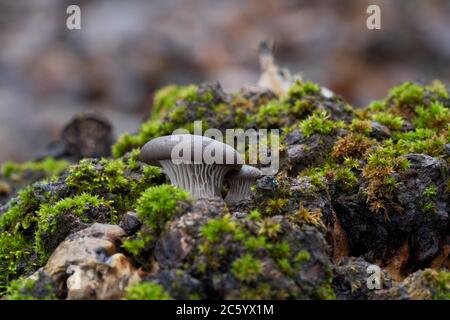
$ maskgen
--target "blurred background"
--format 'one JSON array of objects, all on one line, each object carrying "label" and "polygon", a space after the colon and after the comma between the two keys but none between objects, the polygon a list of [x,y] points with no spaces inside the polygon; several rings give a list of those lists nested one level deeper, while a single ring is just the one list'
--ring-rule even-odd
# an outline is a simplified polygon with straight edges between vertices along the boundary
[{"label": "blurred background", "polygon": [[[112,121],[117,135],[124,131],[137,131],[140,122],[149,114],[153,94],[156,89],[169,83],[186,84],[209,80],[219,80],[226,90],[236,90],[243,84],[256,84],[259,74],[257,47],[260,40],[267,40],[274,43],[274,51],[278,64],[289,68],[293,72],[301,72],[304,78],[319,82],[341,95],[355,106],[365,106],[370,100],[384,97],[389,87],[405,80],[429,80],[438,78],[448,84],[450,80],[450,0],[321,0],[151,0],[104,0],[76,1],[54,0],[0,0],[0,162],[8,160],[22,161],[32,158],[44,150],[49,142],[58,138],[61,128],[78,112],[95,111]],[[369,4],[379,4],[382,10],[382,31],[371,31],[366,28],[366,10]],[[81,8],[82,30],[71,30],[66,29],[66,7],[71,4],[78,4]]]}]

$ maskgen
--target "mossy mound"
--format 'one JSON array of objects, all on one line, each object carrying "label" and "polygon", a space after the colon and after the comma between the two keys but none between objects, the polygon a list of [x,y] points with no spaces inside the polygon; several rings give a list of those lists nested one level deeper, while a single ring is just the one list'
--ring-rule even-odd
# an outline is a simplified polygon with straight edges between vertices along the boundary
[{"label": "mossy mound", "polygon": [[[56,163],[40,179],[55,175],[50,179],[20,186],[21,192],[0,208],[0,291],[4,294],[9,284],[12,297],[26,296],[32,285],[12,282],[16,278],[28,276],[37,270],[65,237],[96,222],[129,226],[128,237],[122,245],[123,253],[148,274],[142,282],[128,291],[129,299],[279,298],[331,299],[336,296],[332,286],[333,274],[332,260],[348,256],[362,257],[358,277],[366,264],[376,263],[401,279],[423,268],[448,266],[448,250],[450,187],[450,103],[448,91],[440,82],[424,85],[408,82],[392,89],[386,98],[359,109],[352,107],[338,96],[326,94],[314,83],[297,81],[284,98],[279,98],[269,90],[248,88],[233,94],[225,93],[216,82],[184,87],[170,86],[156,93],[152,114],[135,135],[124,134],[113,147],[114,159],[85,159],[70,167]],[[224,131],[229,128],[281,129],[280,170],[275,176],[266,176],[258,180],[250,198],[228,208],[220,201],[193,201],[186,192],[170,186],[159,168],[144,165],[138,161],[140,147],[149,140],[183,128],[193,132],[195,120],[203,120],[203,130],[214,128]],[[23,175],[28,169],[7,164],[6,176]],[[359,294],[346,298],[375,297],[360,288]],[[447,289],[439,281],[431,283],[434,287]],[[447,294],[433,294],[429,297],[449,298]]]},{"label": "mossy mound", "polygon": [[133,152],[123,158],[114,160],[103,159],[99,160],[87,159],[69,168],[64,174],[49,181],[43,181],[32,184],[19,192],[18,196],[0,208],[0,288],[2,292],[10,281],[22,275],[28,275],[44,264],[57,245],[73,232],[85,228],[94,222],[119,224],[124,213],[133,209],[135,203],[143,191],[152,185],[162,183],[166,180],[159,168],[143,165],[137,161],[138,152]]}]

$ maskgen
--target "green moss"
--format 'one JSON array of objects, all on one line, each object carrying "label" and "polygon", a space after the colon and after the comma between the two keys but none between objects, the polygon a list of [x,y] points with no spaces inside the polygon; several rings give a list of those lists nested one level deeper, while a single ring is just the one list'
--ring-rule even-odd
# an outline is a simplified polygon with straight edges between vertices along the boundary
[{"label": "green moss", "polygon": [[[67,221],[67,215],[70,214],[80,218],[83,222],[88,223],[96,222],[90,214],[95,210],[99,210],[102,205],[106,207],[108,203],[96,196],[85,193],[78,196],[63,199],[53,204],[43,204],[37,213],[38,225],[35,235],[35,250],[43,263],[44,263],[55,248],[56,243],[50,246],[51,240],[57,232],[59,237],[64,236],[63,230]],[[118,221],[114,221],[114,216],[111,216],[111,222],[117,223]]]},{"label": "green moss", "polygon": [[444,154],[444,149],[446,142],[446,138],[444,134],[436,134],[433,130],[429,129],[424,129],[420,128],[413,131],[407,132],[394,136],[397,141],[396,147],[399,152],[403,154],[412,153],[423,153],[427,154],[431,156],[439,156]]},{"label": "green moss", "polygon": [[188,100],[192,100],[196,98],[198,89],[196,85],[182,86],[170,85],[160,89],[155,93],[152,111],[152,120],[162,119],[167,112],[172,110],[176,105],[177,101],[185,99]]},{"label": "green moss", "polygon": [[299,99],[308,95],[316,95],[320,93],[320,87],[316,84],[310,81],[303,82],[299,80],[298,79],[291,87],[288,92],[288,97],[292,99]]},{"label": "green moss", "polygon": [[289,115],[294,117],[298,119],[301,119],[308,114],[310,114],[315,108],[316,107],[314,103],[308,100],[295,100],[291,106],[289,106],[288,111]]},{"label": "green moss", "polygon": [[322,111],[323,112],[316,112],[300,123],[300,127],[305,137],[309,137],[316,133],[325,135],[329,134],[339,127],[341,127],[344,125],[340,122],[331,121],[329,116],[326,112]]},{"label": "green moss", "polygon": [[327,283],[318,287],[315,292],[317,296],[318,299],[323,300],[336,300],[336,296],[332,288],[331,283]]},{"label": "green moss", "polygon": [[10,285],[8,286],[6,299],[9,300],[55,300],[57,299],[54,288],[50,283],[46,284],[44,287],[40,287],[37,280],[32,279],[28,278],[25,278],[12,281]]},{"label": "green moss", "polygon": [[259,237],[251,236],[244,240],[244,245],[246,249],[253,252],[266,247],[267,243],[267,238],[263,236],[257,236]]},{"label": "green moss", "polygon": [[247,217],[247,219],[253,221],[257,221],[261,219],[261,213],[256,209],[251,211],[250,212]]},{"label": "green moss", "polygon": [[300,178],[304,177],[308,178],[312,186],[311,188],[304,188],[304,190],[301,190],[306,194],[311,194],[320,190],[327,190],[327,186],[326,181],[324,177],[324,171],[322,168],[318,167],[311,167],[313,168],[308,168],[299,173],[298,177]]},{"label": "green moss", "polygon": [[153,240],[152,236],[141,231],[139,231],[134,239],[128,239],[123,242],[123,248],[128,252],[137,257],[141,254],[142,250],[145,249],[148,244]]},{"label": "green moss", "polygon": [[[119,157],[125,154],[126,152],[135,148],[138,148],[144,144],[144,142],[140,135],[132,135],[127,132],[124,132],[119,138],[113,146],[112,149],[112,153],[114,157]],[[154,130],[157,131],[157,129]]]},{"label": "green moss", "polygon": [[431,185],[427,187],[422,194],[425,197],[432,198],[436,196],[438,192],[438,190],[436,186],[435,185]]},{"label": "green moss", "polygon": [[427,202],[420,205],[421,210],[425,213],[429,213],[431,214],[436,212],[436,208],[435,204],[430,202]]},{"label": "green moss", "polygon": [[231,270],[233,275],[239,280],[246,283],[250,282],[255,281],[262,271],[262,262],[249,254],[245,254],[244,256],[235,260],[232,264]]},{"label": "green moss", "polygon": [[126,290],[127,292],[125,298],[127,300],[172,300],[171,296],[166,291],[163,286],[152,282],[143,282],[145,283],[140,283],[130,286]]},{"label": "green moss", "polygon": [[301,250],[303,251],[298,252],[296,256],[294,257],[294,261],[300,263],[305,263],[311,260],[311,255],[308,251],[304,250]]},{"label": "green moss", "polygon": [[11,280],[12,280],[18,275],[19,271],[19,267],[25,262],[27,257],[30,253],[29,246],[22,235],[18,234],[12,234],[8,232],[2,232],[0,235],[0,295],[5,292],[6,288]]},{"label": "green moss", "polygon": [[415,109],[417,116],[415,122],[416,127],[421,128],[427,128],[431,129],[440,130],[446,129],[450,121],[450,109],[447,109],[442,103],[438,102],[434,102],[428,107],[420,106]]},{"label": "green moss", "polygon": [[426,89],[432,93],[444,99],[448,99],[449,98],[449,94],[446,87],[442,82],[438,80],[434,80],[430,85],[426,86]]},{"label": "green moss", "polygon": [[146,224],[158,232],[162,228],[163,224],[172,218],[172,217],[177,211],[179,203],[183,201],[188,201],[189,197],[189,193],[186,191],[171,185],[163,185],[159,186],[151,187],[144,191],[138,200],[136,208],[136,212],[143,221]]},{"label": "green moss", "polygon": [[433,300],[450,300],[450,272],[446,270],[439,270],[441,271],[436,271],[433,278],[433,274],[429,271],[427,272],[431,275],[429,277],[433,279]]},{"label": "green moss", "polygon": [[70,166],[69,162],[62,160],[56,160],[50,157],[48,157],[43,160],[39,161],[27,162],[18,164],[13,162],[6,162],[0,166],[0,171],[3,176],[8,179],[12,178],[16,179],[20,179],[23,174],[28,171],[42,172],[46,177],[50,177],[59,175]]},{"label": "green moss", "polygon": [[389,92],[389,99],[393,101],[398,107],[405,106],[413,106],[422,103],[425,96],[425,89],[424,87],[411,82],[406,82],[402,84],[393,88]]},{"label": "green moss", "polygon": [[[30,219],[27,215],[28,212],[32,212],[38,209],[41,201],[48,201],[48,198],[38,199],[35,194],[33,186],[29,186],[19,192],[17,198],[13,199],[10,203],[10,207],[0,218],[0,229],[2,230],[15,231],[21,228],[27,229],[31,223]],[[47,195],[49,198],[50,196],[48,193]]]},{"label": "green moss", "polygon": [[368,110],[371,112],[381,112],[386,111],[387,107],[385,102],[383,101],[372,101],[368,107]]},{"label": "green moss", "polygon": [[[110,223],[118,223],[121,214],[133,208],[141,193],[151,185],[159,184],[165,179],[159,168],[150,166],[142,166],[137,160],[138,152],[134,151],[128,158],[113,160],[83,160],[77,165],[70,168],[65,176],[52,183],[36,183],[18,192],[17,197],[11,199],[7,205],[7,210],[0,218],[0,233],[4,243],[1,247],[13,253],[18,257],[23,256],[29,257],[26,263],[20,260],[15,260],[10,256],[2,255],[1,269],[7,268],[11,271],[1,272],[0,287],[5,287],[6,283],[26,273],[32,272],[45,263],[46,258],[59,243],[70,233],[73,226],[83,222],[90,223],[98,221],[106,221]],[[59,188],[63,183],[65,188]]]},{"label": "green moss", "polygon": [[374,145],[374,141],[360,134],[351,133],[337,140],[334,146],[331,154],[334,158],[342,160],[347,157],[360,158]]},{"label": "green moss", "polygon": [[213,219],[209,220],[205,225],[200,228],[201,235],[210,243],[217,243],[222,235],[225,233],[229,233],[234,232],[237,228],[237,223],[231,219],[231,215],[226,215],[221,218]]},{"label": "green moss", "polygon": [[273,220],[272,218],[264,218],[259,224],[258,234],[261,235],[265,236],[269,238],[275,238],[280,233],[281,229],[281,225]]},{"label": "green moss", "polygon": [[68,187],[70,187],[73,193],[77,195],[84,193],[103,195],[108,193],[115,195],[110,204],[115,211],[120,212],[124,212],[134,207],[135,202],[141,193],[147,188],[152,185],[161,183],[164,178],[160,169],[152,166],[138,166],[136,158],[137,152],[131,154],[128,161],[130,166],[122,159],[117,159],[113,160],[103,159],[97,162],[88,159],[80,161],[78,165],[71,167],[69,174],[65,181]]},{"label": "green moss", "polygon": [[278,198],[274,199],[268,199],[265,206],[266,210],[267,213],[273,215],[274,215],[281,212],[287,204],[288,202],[288,200],[283,198]]},{"label": "green moss", "polygon": [[372,116],[372,120],[376,121],[392,130],[400,130],[404,124],[404,120],[399,116],[394,115],[388,112],[381,112],[373,115]]},{"label": "green moss", "polygon": [[[209,91],[200,91],[197,86],[189,85],[191,86],[169,86],[158,91],[155,95],[155,99],[150,119],[142,124],[137,134],[131,135],[125,132],[112,147],[112,153],[115,158],[119,157],[123,155],[128,151],[141,147],[148,141],[157,137],[171,134],[176,129],[185,129],[192,132],[192,123],[186,120],[187,108],[187,104],[195,102],[199,105],[196,111],[206,110],[206,104],[213,104],[213,92]],[[182,104],[177,102],[183,101]]]},{"label": "green moss", "polygon": [[352,119],[351,126],[350,124],[350,129],[352,132],[361,134],[365,135],[369,135],[371,132],[372,131],[371,122],[370,120]]},{"label": "green moss", "polygon": [[351,190],[358,185],[358,181],[359,181],[358,177],[354,174],[350,168],[344,167],[338,167],[334,170],[333,179],[334,181],[337,186],[341,189],[345,191],[347,191]]},{"label": "green moss", "polygon": [[271,100],[267,105],[261,106],[258,113],[255,118],[257,123],[260,127],[267,128],[275,126],[280,125],[280,121],[286,113],[286,106],[282,102],[275,100]]},{"label": "green moss", "polygon": [[362,172],[363,177],[369,182],[365,189],[365,193],[372,212],[378,212],[381,210],[386,210],[385,204],[391,201],[390,196],[394,190],[398,187],[400,182],[395,178],[394,173],[403,171],[409,168],[410,164],[408,160],[402,156],[398,156],[398,151],[391,145],[386,145],[382,148],[376,148],[368,155],[367,164],[363,169]]}]

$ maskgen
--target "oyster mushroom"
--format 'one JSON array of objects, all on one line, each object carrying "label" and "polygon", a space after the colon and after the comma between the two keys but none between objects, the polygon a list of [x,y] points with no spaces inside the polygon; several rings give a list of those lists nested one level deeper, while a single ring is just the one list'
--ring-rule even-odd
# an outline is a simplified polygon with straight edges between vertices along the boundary
[{"label": "oyster mushroom", "polygon": [[233,205],[242,200],[248,197],[251,193],[251,185],[255,184],[256,180],[262,176],[262,172],[258,169],[252,166],[244,165],[240,171],[231,173],[225,177],[225,180],[228,181],[230,187],[226,197],[225,198],[225,202],[229,205]]},{"label": "oyster mushroom", "polygon": [[159,137],[148,142],[142,147],[141,160],[148,164],[160,166],[168,176],[172,184],[189,191],[192,196],[197,199],[205,198],[210,199],[221,198],[221,189],[225,175],[232,171],[238,171],[242,166],[243,160],[235,149],[230,146],[210,138],[196,135],[184,134]]}]

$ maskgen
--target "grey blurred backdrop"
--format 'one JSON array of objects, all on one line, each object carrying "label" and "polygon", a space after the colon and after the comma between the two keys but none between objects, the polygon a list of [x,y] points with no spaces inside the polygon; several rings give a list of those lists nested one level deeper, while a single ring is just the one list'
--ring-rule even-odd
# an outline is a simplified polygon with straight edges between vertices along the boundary
[{"label": "grey blurred backdrop", "polygon": [[[184,84],[212,79],[220,80],[226,90],[233,90],[245,83],[256,83],[258,78],[257,46],[262,39],[274,42],[277,61],[295,72],[301,72],[305,78],[317,81],[329,87],[356,106],[363,106],[373,99],[383,97],[391,86],[404,80],[428,80],[438,78],[449,84],[450,77],[450,0],[368,0],[282,0],[138,0],[130,1],[0,0],[0,161],[11,160],[21,161],[31,158],[43,150],[49,142],[57,138],[61,128],[76,112],[95,111],[109,118],[113,123],[117,134],[123,131],[134,131],[150,111],[152,95],[157,88],[170,83]],[[366,9],[369,4],[379,4],[382,9],[382,31],[369,31],[366,27]],[[79,4],[82,11],[82,30],[69,31],[66,27],[66,7],[71,4]]]}]

